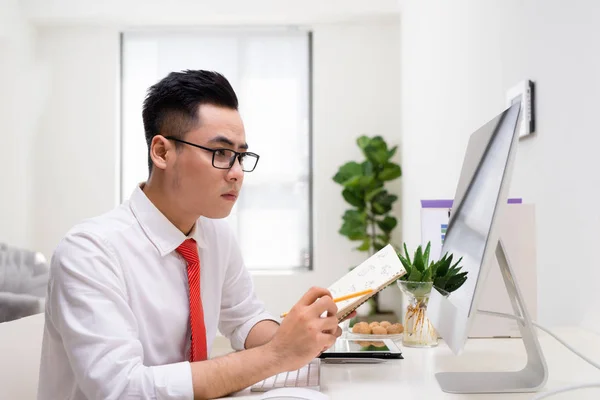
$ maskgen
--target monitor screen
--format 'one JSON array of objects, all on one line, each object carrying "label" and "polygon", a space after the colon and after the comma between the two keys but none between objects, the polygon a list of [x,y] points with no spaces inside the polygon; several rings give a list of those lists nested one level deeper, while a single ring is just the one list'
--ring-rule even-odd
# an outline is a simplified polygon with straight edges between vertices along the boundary
[{"label": "monitor screen", "polygon": [[467,148],[444,242],[441,254],[453,253],[453,263],[462,257],[462,271],[468,271],[466,282],[448,298],[455,306],[467,314],[471,313],[471,307],[481,267],[484,261],[486,245],[490,239],[490,234],[499,199],[512,143],[516,136],[514,133],[519,112],[519,103],[504,111],[472,134]]}]

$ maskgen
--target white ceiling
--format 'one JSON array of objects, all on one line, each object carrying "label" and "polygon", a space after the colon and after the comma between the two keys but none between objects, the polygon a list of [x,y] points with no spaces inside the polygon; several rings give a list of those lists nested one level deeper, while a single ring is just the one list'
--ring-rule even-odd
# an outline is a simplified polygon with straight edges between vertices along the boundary
[{"label": "white ceiling", "polygon": [[247,25],[260,24],[269,24],[278,25],[328,23],[396,18],[399,14],[399,0],[212,0],[96,0],[20,0],[24,17],[32,23],[39,26],[52,25],[101,25],[125,27],[156,26],[219,25],[243,24]]}]

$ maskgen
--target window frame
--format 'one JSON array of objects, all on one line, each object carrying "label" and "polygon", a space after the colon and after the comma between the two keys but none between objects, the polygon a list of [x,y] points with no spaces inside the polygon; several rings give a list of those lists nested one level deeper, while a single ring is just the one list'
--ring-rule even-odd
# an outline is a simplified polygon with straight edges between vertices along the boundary
[{"label": "window frame", "polygon": [[[302,29],[307,36],[307,75],[307,112],[308,124],[307,128],[308,154],[308,171],[307,175],[308,197],[307,201],[308,211],[308,250],[308,255],[304,265],[289,267],[272,267],[246,268],[253,275],[289,275],[301,272],[314,272],[314,235],[314,149],[313,126],[314,122],[313,113],[313,84],[314,80],[313,67],[313,31],[309,29]],[[124,48],[125,34],[143,31],[146,32],[170,34],[173,30],[163,29],[155,29],[139,30],[135,29],[119,32],[118,100],[118,158],[117,191],[120,204],[125,200],[125,194],[123,189],[124,171],[124,80]],[[277,28],[266,27],[262,28],[252,28],[236,27],[238,28],[194,29],[188,29],[177,31],[190,33],[206,31],[214,33],[219,31],[228,32],[250,32],[264,30],[271,32],[277,32]],[[298,30],[298,27],[287,27],[283,29]]]}]

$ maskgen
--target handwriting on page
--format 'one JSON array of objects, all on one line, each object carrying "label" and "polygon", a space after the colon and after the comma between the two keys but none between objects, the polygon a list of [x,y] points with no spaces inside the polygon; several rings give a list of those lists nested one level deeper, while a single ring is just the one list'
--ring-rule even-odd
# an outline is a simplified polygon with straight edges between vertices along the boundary
[{"label": "handwriting on page", "polygon": [[[405,271],[401,263],[392,246],[388,245],[374,255],[352,270],[329,287],[333,297],[337,297],[349,294],[359,290],[370,289],[377,291],[381,289],[387,283],[395,277],[400,276]],[[342,310],[356,302],[360,301],[360,298],[346,300],[338,303],[338,310]]]}]

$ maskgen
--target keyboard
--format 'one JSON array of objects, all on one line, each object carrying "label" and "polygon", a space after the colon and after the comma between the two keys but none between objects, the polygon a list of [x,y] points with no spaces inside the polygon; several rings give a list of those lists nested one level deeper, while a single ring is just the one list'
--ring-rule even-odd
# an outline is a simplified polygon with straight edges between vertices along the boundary
[{"label": "keyboard", "polygon": [[265,392],[274,389],[288,387],[299,387],[320,390],[320,359],[316,358],[308,364],[295,371],[283,372],[259,382],[255,384],[251,387],[251,392]]}]

